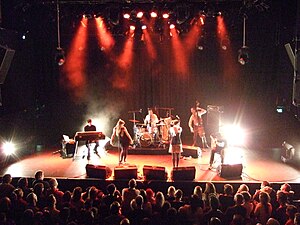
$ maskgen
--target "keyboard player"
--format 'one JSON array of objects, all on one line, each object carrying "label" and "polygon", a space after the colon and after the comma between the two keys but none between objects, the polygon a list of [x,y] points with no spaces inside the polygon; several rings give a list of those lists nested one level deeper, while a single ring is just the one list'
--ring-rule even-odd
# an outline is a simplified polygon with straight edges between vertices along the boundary
[{"label": "keyboard player", "polygon": [[[97,154],[99,156],[97,149],[99,145],[98,140],[86,140],[86,146],[88,151],[87,155],[87,159],[90,160],[90,146],[92,142],[95,142],[94,150],[93,150],[95,154]],[[87,125],[84,128],[84,130],[85,132],[90,131],[96,131],[96,126],[92,124],[92,119],[88,119],[87,121]],[[83,159],[85,156],[86,155],[83,155]]]}]

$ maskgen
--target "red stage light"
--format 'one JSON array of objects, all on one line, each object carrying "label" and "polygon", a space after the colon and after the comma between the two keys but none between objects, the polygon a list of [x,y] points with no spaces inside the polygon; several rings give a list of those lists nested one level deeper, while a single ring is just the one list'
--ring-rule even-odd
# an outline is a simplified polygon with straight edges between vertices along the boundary
[{"label": "red stage light", "polygon": [[169,14],[167,13],[163,13],[162,17],[165,19],[169,18]]},{"label": "red stage light", "polygon": [[175,25],[174,24],[170,24],[170,29],[174,29],[175,27]]},{"label": "red stage light", "polygon": [[123,16],[124,19],[129,19],[130,18],[130,14],[128,13],[124,13]]},{"label": "red stage light", "polygon": [[142,18],[143,16],[143,12],[139,11],[136,16],[138,18]]},{"label": "red stage light", "polygon": [[156,12],[154,11],[153,10],[150,14],[152,18],[156,18],[158,16]]}]

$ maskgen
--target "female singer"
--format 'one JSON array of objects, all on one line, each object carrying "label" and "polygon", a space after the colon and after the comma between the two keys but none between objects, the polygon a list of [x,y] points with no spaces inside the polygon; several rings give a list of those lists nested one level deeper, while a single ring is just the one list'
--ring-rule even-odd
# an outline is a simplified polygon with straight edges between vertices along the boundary
[{"label": "female singer", "polygon": [[113,133],[111,139],[111,144],[114,145],[116,144],[114,143],[118,143],[119,153],[119,164],[121,164],[126,163],[126,159],[128,154],[128,151],[130,144],[133,144],[133,140],[130,135],[126,127],[125,126],[125,121],[119,119],[116,125],[113,129]]}]

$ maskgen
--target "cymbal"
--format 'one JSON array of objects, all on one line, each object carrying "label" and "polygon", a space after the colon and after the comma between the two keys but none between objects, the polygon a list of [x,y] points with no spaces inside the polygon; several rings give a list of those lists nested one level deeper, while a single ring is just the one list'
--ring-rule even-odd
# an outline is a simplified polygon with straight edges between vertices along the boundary
[{"label": "cymbal", "polygon": [[141,121],[137,120],[128,120],[131,122],[135,123],[139,123]]}]

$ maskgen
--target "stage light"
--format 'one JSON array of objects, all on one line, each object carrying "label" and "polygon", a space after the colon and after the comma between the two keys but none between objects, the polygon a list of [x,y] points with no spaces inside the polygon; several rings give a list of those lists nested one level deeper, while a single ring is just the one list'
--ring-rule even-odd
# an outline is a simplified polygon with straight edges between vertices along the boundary
[{"label": "stage light", "polygon": [[176,12],[176,18],[177,18],[176,20],[177,24],[182,24],[188,20],[190,16],[190,11],[186,5],[179,5],[178,7],[177,5]]},{"label": "stage light", "polygon": [[57,1],[57,6],[56,4],[57,10],[57,42],[58,46],[57,46],[55,54],[55,62],[56,62],[58,66],[62,66],[65,62],[65,54],[62,48],[61,47],[60,42],[61,44],[60,35],[60,10],[58,2]]},{"label": "stage light", "polygon": [[117,25],[119,25],[120,21],[120,11],[119,7],[115,6],[116,7],[110,7],[108,13],[108,21],[112,24],[116,26]]},{"label": "stage light", "polygon": [[206,23],[204,21],[205,17],[206,16],[202,15],[199,20],[200,20],[201,25],[204,25]]},{"label": "stage light", "polygon": [[285,107],[283,106],[279,106],[279,104],[276,108],[276,112],[280,114],[284,113],[285,109]]},{"label": "stage light", "polygon": [[238,54],[238,62],[242,65],[244,65],[248,63],[249,61],[249,50],[247,46],[243,46],[243,47],[239,49]]},{"label": "stage light", "polygon": [[143,12],[141,11],[139,11],[136,16],[138,18],[142,18],[143,16]]},{"label": "stage light", "polygon": [[197,44],[196,45],[197,49],[201,51],[205,50],[204,49],[204,42],[203,37],[200,37],[198,40]]},{"label": "stage light", "polygon": [[55,62],[56,62],[58,66],[62,66],[65,62],[65,54],[63,49],[58,47],[56,50],[55,57]]},{"label": "stage light", "polygon": [[11,142],[7,142],[3,143],[3,153],[7,156],[14,154],[16,150],[15,145]]},{"label": "stage light", "polygon": [[229,40],[230,39],[226,38],[222,40],[221,43],[221,48],[225,51],[228,49],[229,45]]},{"label": "stage light", "polygon": [[147,29],[147,26],[146,25],[142,25],[141,28],[143,30]]},{"label": "stage light", "polygon": [[135,30],[135,26],[134,25],[130,25],[130,30],[133,31]]},{"label": "stage light", "polygon": [[130,18],[130,14],[128,13],[124,13],[123,16],[124,19],[129,19]]},{"label": "stage light", "polygon": [[169,13],[163,13],[162,16],[164,19],[168,19],[169,17]]},{"label": "stage light", "polygon": [[240,146],[245,144],[245,136],[246,138],[245,132],[243,129],[236,125],[225,125],[221,128],[220,129],[220,134],[221,132],[227,141],[228,145],[233,146]]},{"label": "stage light", "polygon": [[27,32],[23,32],[21,35],[21,39],[23,40],[27,40],[26,39],[29,33],[29,31],[25,31]]},{"label": "stage light", "polygon": [[157,18],[158,15],[157,12],[153,11],[150,13],[150,16],[153,18]]},{"label": "stage light", "polygon": [[172,29],[176,28],[175,27],[175,25],[174,24],[170,24],[169,28]]},{"label": "stage light", "polygon": [[238,62],[242,65],[244,65],[249,62],[249,50],[247,46],[246,45],[246,18],[247,18],[246,14],[244,14],[243,19],[243,46],[239,49],[238,54]]}]

